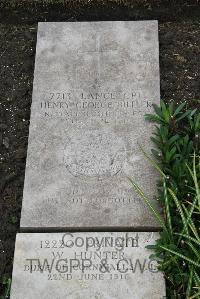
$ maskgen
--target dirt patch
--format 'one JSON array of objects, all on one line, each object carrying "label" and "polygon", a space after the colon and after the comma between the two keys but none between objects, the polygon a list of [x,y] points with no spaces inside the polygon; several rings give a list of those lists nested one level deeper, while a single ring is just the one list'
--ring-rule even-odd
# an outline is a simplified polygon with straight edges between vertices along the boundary
[{"label": "dirt patch", "polygon": [[[120,20],[155,19],[159,9],[155,11],[147,7],[138,9],[129,9],[117,5],[107,8],[94,8],[79,11],[73,15],[73,12],[63,13],[59,14],[60,10],[50,11],[49,6],[33,8],[32,17],[29,10],[26,14],[23,9],[13,11],[9,8],[1,11],[0,37],[1,41],[0,48],[0,70],[1,74],[0,89],[0,189],[1,196],[0,201],[0,276],[11,277],[13,255],[16,233],[19,229],[19,225],[24,178],[26,154],[27,150],[29,124],[35,49],[36,43],[37,21],[43,21],[47,20],[51,21],[68,20],[72,21],[95,20]],[[161,97],[167,101],[172,101],[179,102],[184,100],[193,105],[197,106],[197,99],[199,99],[199,78],[200,62],[199,58],[200,50],[200,25],[196,17],[197,12],[195,8],[192,14],[188,15],[188,13],[181,18],[169,17],[169,9],[163,12],[161,6],[162,17],[157,16],[160,20],[159,31],[160,53],[161,91]],[[3,294],[3,285],[0,285],[0,294]]]},{"label": "dirt patch", "polygon": [[199,0],[19,0],[0,0],[0,9],[1,22],[8,23],[24,23],[32,24],[33,22],[44,21],[73,21],[80,20],[78,21],[103,20],[127,20],[152,19],[156,19],[161,22],[176,21],[180,21],[188,19],[199,20],[200,9]]}]

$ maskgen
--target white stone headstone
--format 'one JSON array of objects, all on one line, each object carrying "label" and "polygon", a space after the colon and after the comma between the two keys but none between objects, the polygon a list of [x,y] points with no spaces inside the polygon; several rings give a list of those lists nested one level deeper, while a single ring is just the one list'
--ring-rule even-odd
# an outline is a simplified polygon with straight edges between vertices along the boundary
[{"label": "white stone headstone", "polygon": [[157,269],[156,261],[149,258],[151,251],[146,249],[145,246],[153,244],[158,237],[158,233],[145,233],[141,232],[137,233],[122,233],[118,232],[112,233],[101,232],[93,233],[22,233],[17,235],[15,253],[11,294],[11,299],[116,299],[163,299],[165,295],[165,283],[162,275]]},{"label": "white stone headstone", "polygon": [[153,200],[156,193],[156,184],[157,176],[151,165],[145,160],[139,145],[150,151],[151,146],[149,139],[152,132],[152,125],[144,120],[144,114],[152,112],[152,103],[159,103],[159,70],[158,29],[157,21],[119,21],[121,22],[45,23],[39,23],[36,56],[30,126],[21,223],[21,229],[54,228],[64,228],[68,229],[81,228],[110,228],[135,228],[158,227],[157,223],[141,199],[133,190],[127,177],[134,178],[143,188],[146,194]]},{"label": "white stone headstone", "polygon": [[[165,284],[163,276],[157,269],[157,262],[150,258],[151,250],[146,249],[146,245],[152,245],[159,237],[159,233],[147,232],[94,232],[98,229],[104,230],[149,229],[159,227],[143,202],[134,192],[127,178],[133,178],[141,185],[148,196],[155,204],[157,174],[145,159],[139,146],[150,149],[149,138],[152,132],[152,125],[144,121],[144,114],[152,111],[152,103],[159,103],[158,28],[157,21],[129,22],[53,23],[39,23],[36,56],[27,160],[21,220],[21,229],[50,231],[70,229],[69,233],[21,233],[17,235],[12,280],[11,299],[148,299],[165,299]],[[92,230],[92,232],[73,233],[74,229]]]}]

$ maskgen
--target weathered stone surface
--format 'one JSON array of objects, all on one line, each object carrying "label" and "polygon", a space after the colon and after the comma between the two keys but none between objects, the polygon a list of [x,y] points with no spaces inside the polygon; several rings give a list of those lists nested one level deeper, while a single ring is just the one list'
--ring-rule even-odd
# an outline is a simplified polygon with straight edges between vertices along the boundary
[{"label": "weathered stone surface", "polygon": [[17,235],[12,282],[11,299],[109,299],[145,299],[149,298],[154,299],[163,299],[165,295],[165,285],[163,277],[161,273],[157,271],[155,260],[148,259],[152,251],[145,249],[146,245],[153,244],[158,237],[157,233],[146,233],[141,232],[137,233],[130,232],[124,233],[117,232],[113,233],[100,232],[98,233],[76,233],[72,234],[52,233],[22,233]]},{"label": "weathered stone surface", "polygon": [[132,177],[142,186],[147,195],[151,198],[155,195],[157,175],[145,159],[139,148],[139,144],[150,150],[149,138],[153,128],[150,123],[144,121],[144,114],[152,111],[152,103],[159,103],[159,93],[158,30],[156,21],[131,22],[39,23],[36,57],[28,150],[21,224],[21,228],[48,228],[63,227],[68,229],[73,228],[124,228],[128,227],[139,228],[154,227],[158,226],[143,202],[134,192],[126,177]]}]

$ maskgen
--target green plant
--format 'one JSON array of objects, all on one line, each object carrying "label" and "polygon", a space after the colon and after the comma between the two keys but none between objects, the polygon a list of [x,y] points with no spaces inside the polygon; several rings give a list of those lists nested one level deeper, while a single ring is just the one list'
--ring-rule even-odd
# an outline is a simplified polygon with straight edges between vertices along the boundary
[{"label": "green plant", "polygon": [[12,215],[9,222],[12,224],[16,224],[18,220],[18,218],[14,215]]},{"label": "green plant", "polygon": [[200,155],[200,112],[196,109],[194,110],[186,109],[186,102],[177,107],[161,102],[161,107],[154,106],[155,114],[150,114],[146,115],[146,119],[157,123],[156,130],[151,139],[156,147],[152,151],[153,157],[150,156],[142,149],[145,156],[151,162],[161,175],[161,179],[158,184],[159,200],[163,210],[163,218],[155,207],[153,206],[151,201],[133,179],[130,180],[135,190],[144,200],[160,224],[162,230],[160,234],[160,238],[155,245],[148,247],[155,250],[153,257],[158,260],[159,269],[164,272],[167,283],[167,298],[171,299],[180,298],[200,298]]},{"label": "green plant", "polygon": [[11,282],[11,278],[8,278],[4,276],[3,277],[0,282],[1,282],[1,283],[3,287],[3,291],[4,289],[3,295],[0,296],[0,299],[8,299],[10,295]]}]

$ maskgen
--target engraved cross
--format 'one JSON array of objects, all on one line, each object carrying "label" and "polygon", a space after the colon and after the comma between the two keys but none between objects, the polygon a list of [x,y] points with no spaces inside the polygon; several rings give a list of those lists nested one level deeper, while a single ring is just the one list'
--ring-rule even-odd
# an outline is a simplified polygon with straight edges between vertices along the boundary
[{"label": "engraved cross", "polygon": [[82,49],[79,53],[90,53],[95,55],[96,53],[97,65],[97,81],[99,81],[101,77],[102,62],[103,56],[106,53],[111,53],[109,54],[117,53],[117,49],[107,49],[103,47],[102,48],[101,41],[102,38],[100,33],[97,33],[95,36],[95,45],[94,49],[89,50],[85,49],[87,50]]}]

